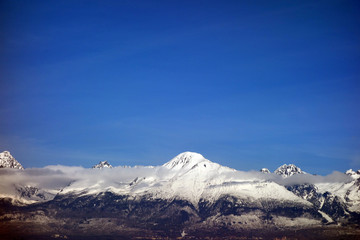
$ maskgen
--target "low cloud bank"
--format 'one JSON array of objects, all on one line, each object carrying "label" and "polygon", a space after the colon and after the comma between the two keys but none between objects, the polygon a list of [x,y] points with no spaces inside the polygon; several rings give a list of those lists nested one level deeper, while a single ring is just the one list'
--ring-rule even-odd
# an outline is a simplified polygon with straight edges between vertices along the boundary
[{"label": "low cloud bank", "polygon": [[286,185],[307,184],[330,183],[346,183],[352,181],[353,179],[349,176],[343,173],[336,171],[334,171],[334,172],[328,175],[324,176],[308,174],[299,174],[286,178],[282,178],[282,177],[273,181],[279,183],[277,184]]},{"label": "low cloud bank", "polygon": [[[49,166],[42,168],[32,168],[23,170],[7,169],[0,169],[0,195],[16,194],[16,186],[29,186],[34,187],[48,191],[60,190],[70,185],[75,189],[90,188],[94,186],[105,189],[109,187],[121,188],[122,186],[126,186],[137,178],[152,178],[161,181],[167,181],[175,174],[162,166],[152,167],[141,166],[135,167],[117,167],[110,169],[88,169],[81,167],[73,167],[57,165],[58,166]],[[281,185],[309,184],[326,183],[346,183],[352,180],[348,175],[337,171],[325,176],[306,174],[300,174],[285,178],[273,173],[268,174],[252,171],[247,172],[241,171],[223,172],[224,180],[260,181],[263,180],[275,182]]]},{"label": "low cloud bank", "polygon": [[250,180],[263,180],[275,182],[281,185],[287,186],[291,185],[306,184],[331,183],[347,183],[353,180],[351,177],[341,172],[337,171],[325,176],[308,174],[298,174],[285,178],[277,174],[273,173],[264,173],[256,171],[247,171],[249,172],[241,171],[237,171],[235,172],[227,174],[229,178],[235,179]]}]

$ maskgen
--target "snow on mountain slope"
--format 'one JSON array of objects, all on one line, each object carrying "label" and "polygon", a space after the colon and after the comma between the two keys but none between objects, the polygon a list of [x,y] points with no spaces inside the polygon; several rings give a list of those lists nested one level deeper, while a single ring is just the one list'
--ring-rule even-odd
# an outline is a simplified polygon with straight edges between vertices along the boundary
[{"label": "snow on mountain slope", "polygon": [[212,162],[206,159],[200,154],[186,152],[177,156],[163,166],[179,172],[171,177],[169,181],[156,191],[157,195],[162,197],[171,196],[178,196],[186,199],[193,203],[194,205],[198,203],[200,199],[206,199],[209,201],[214,201],[220,197],[225,195],[229,195],[247,199],[259,199],[266,198],[284,200],[284,199],[306,203],[306,201],[304,201],[283,187],[276,183],[268,181],[254,175],[250,177],[247,173],[228,168]]},{"label": "snow on mountain slope", "polygon": [[347,203],[349,206],[349,210],[352,211],[360,213],[360,178],[356,180],[355,180],[351,186],[348,189],[345,195],[345,199]]},{"label": "snow on mountain slope", "polygon": [[204,192],[212,185],[221,183],[228,178],[225,174],[230,174],[236,172],[236,170],[214,163],[204,158],[201,154],[187,152],[179,155],[167,163],[162,166],[168,168],[170,174],[166,176],[166,178],[162,179],[162,183],[159,187],[154,189],[157,196],[168,197],[176,197],[176,196],[184,198],[195,204],[198,202]]},{"label": "snow on mountain slope", "polygon": [[322,193],[329,192],[335,196],[339,197],[342,201],[346,203],[350,211],[360,213],[360,172],[359,170],[356,172],[350,169],[345,174],[351,177],[352,181],[346,182],[345,183],[341,182],[323,183],[319,183],[315,184],[317,187],[319,192]]},{"label": "snow on mountain slope", "polygon": [[70,185],[63,188],[60,194],[95,194],[106,191],[110,191],[116,194],[139,196],[149,195],[153,198],[170,199],[183,199],[187,200],[196,206],[201,199],[206,199],[209,201],[215,201],[220,197],[226,195],[230,195],[246,199],[261,199],[265,198],[276,199],[280,201],[287,200],[299,202],[306,204],[308,203],[288,190],[284,187],[274,182],[271,182],[261,177],[261,173],[254,174],[235,170],[212,162],[204,158],[201,154],[189,152],[185,152],[177,156],[168,162],[161,166],[153,167],[139,167],[103,169],[95,174],[93,171],[83,170],[81,172],[72,174],[77,180],[73,181]]},{"label": "snow on mountain slope", "polygon": [[296,174],[307,174],[304,172],[298,167],[293,164],[284,164],[273,172],[285,178]]},{"label": "snow on mountain slope", "polygon": [[0,153],[0,168],[11,168],[20,169],[24,169],[22,165],[7,151],[2,151],[4,152]]},{"label": "snow on mountain slope", "polygon": [[[212,162],[204,158],[201,154],[197,153],[189,152],[185,152],[180,154],[162,166],[172,170],[185,172],[200,164],[204,164],[206,168],[206,164],[210,164],[214,165],[215,163]],[[219,166],[221,165],[216,164],[217,165]]]}]

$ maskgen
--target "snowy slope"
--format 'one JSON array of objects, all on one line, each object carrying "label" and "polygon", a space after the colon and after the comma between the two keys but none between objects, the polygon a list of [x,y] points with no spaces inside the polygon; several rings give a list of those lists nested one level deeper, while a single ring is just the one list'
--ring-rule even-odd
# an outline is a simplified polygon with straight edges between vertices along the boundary
[{"label": "snowy slope", "polygon": [[[161,166],[155,167],[125,168],[127,169],[113,168],[123,177],[108,181],[111,176],[111,169],[104,169],[96,175],[91,178],[85,177],[78,181],[74,181],[71,185],[64,187],[61,194],[75,193],[88,194],[96,194],[105,191],[110,191],[116,194],[122,194],[134,196],[138,196],[149,195],[153,198],[170,199],[184,199],[196,206],[201,199],[205,199],[208,201],[215,201],[226,194],[250,201],[257,199],[269,199],[281,201],[293,201],[309,205],[309,203],[286,189],[285,187],[273,182],[254,176],[249,177],[248,173],[239,171],[211,162],[198,153],[185,152],[177,156],[168,162]],[[140,175],[132,175],[131,172],[142,174]]]},{"label": "snowy slope", "polygon": [[347,182],[343,183],[342,182],[326,183],[320,183],[316,184],[317,187],[320,193],[330,192],[331,193],[335,196],[339,197],[343,202],[347,204],[348,208],[349,211],[360,213],[360,170],[356,171],[356,172],[351,169],[345,172],[345,174],[351,177],[352,181]]},{"label": "snowy slope", "polygon": [[254,177],[251,179],[244,173],[212,162],[206,159],[200,154],[187,152],[179,155],[164,165],[163,166],[171,169],[174,173],[167,183],[158,189],[157,193],[163,197],[167,196],[184,198],[195,204],[201,199],[205,199],[209,201],[214,201],[222,196],[227,195],[235,196],[240,198],[249,199],[272,199],[297,201],[305,203],[301,199],[281,186],[273,182],[269,182],[263,179]]}]

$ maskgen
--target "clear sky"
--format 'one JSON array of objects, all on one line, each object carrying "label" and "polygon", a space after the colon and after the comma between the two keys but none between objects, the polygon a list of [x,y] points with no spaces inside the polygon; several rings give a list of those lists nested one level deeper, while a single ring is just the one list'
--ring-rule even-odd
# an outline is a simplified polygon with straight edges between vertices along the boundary
[{"label": "clear sky", "polygon": [[257,170],[263,167],[273,170],[283,163],[294,163],[306,171],[320,174],[360,167],[360,1],[333,1],[107,1],[39,1],[1,0],[0,5],[0,151],[8,150],[26,167],[40,167],[53,164],[91,166],[101,160],[107,160],[113,165],[160,165],[183,151],[199,152],[212,161],[241,170]]}]

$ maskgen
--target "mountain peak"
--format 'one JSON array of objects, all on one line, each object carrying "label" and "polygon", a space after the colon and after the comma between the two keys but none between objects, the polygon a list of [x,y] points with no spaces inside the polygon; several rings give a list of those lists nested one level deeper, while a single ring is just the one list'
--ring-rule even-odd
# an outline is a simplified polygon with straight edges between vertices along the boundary
[{"label": "mountain peak", "polygon": [[192,167],[200,162],[206,161],[209,162],[209,160],[206,160],[201,154],[193,152],[185,152],[178,155],[174,158],[168,162],[163,165],[163,166],[168,168],[171,169],[175,169],[177,170],[187,168],[192,168]]},{"label": "mountain peak", "polygon": [[265,173],[270,173],[270,170],[266,168],[262,168],[261,170],[260,168],[260,172]]},{"label": "mountain peak", "polygon": [[100,169],[107,168],[113,168],[111,164],[106,161],[100,161],[99,164],[94,165],[92,168],[96,168]]},{"label": "mountain peak", "polygon": [[349,176],[350,176],[355,179],[360,178],[360,170],[355,171],[351,169],[348,170],[344,173]]},{"label": "mountain peak", "polygon": [[9,151],[2,151],[4,152],[0,153],[0,168],[11,168],[20,169],[24,169],[22,165],[11,155]]},{"label": "mountain peak", "polygon": [[282,176],[283,177],[288,177],[297,174],[306,174],[301,169],[293,164],[284,164],[275,170],[274,173],[275,173]]}]

